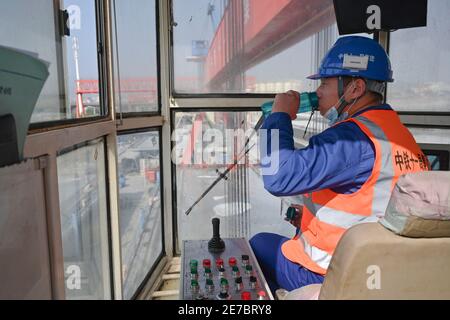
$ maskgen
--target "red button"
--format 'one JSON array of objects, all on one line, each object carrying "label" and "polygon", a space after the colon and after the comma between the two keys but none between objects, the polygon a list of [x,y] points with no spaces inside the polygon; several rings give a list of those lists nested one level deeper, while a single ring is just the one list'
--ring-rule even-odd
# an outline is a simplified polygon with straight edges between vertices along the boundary
[{"label": "red button", "polygon": [[242,292],[241,296],[241,300],[251,300],[251,293],[246,291],[245,291],[243,292]]},{"label": "red button", "polygon": [[220,258],[216,260],[216,265],[218,268],[224,265],[223,259],[220,259]]},{"label": "red button", "polygon": [[203,267],[206,268],[210,268],[211,266],[211,261],[208,259],[204,259],[203,262]]},{"label": "red button", "polygon": [[229,264],[231,267],[236,266],[237,262],[236,258],[234,257],[230,257],[229,260]]},{"label": "red button", "polygon": [[259,291],[258,293],[258,297],[265,298],[266,296],[266,295],[265,291]]}]

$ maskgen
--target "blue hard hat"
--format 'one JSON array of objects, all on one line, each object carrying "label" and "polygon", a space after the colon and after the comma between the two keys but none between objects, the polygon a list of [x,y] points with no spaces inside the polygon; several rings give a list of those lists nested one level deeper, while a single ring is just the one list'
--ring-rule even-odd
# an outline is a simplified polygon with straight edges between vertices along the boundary
[{"label": "blue hard hat", "polygon": [[367,79],[385,82],[393,82],[393,73],[388,55],[381,45],[373,39],[359,36],[348,36],[338,39],[332,48],[328,52],[322,61],[321,65],[317,74],[308,77],[308,79],[318,80],[316,79],[344,76],[355,77],[359,77]]}]

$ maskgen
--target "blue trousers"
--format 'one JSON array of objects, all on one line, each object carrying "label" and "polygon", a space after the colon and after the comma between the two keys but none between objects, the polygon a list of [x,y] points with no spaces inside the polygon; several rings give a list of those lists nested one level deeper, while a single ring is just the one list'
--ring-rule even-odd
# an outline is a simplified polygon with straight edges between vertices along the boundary
[{"label": "blue trousers", "polygon": [[283,256],[281,249],[282,244],[289,239],[280,235],[271,233],[258,233],[250,240],[250,244],[272,292],[280,288],[283,288],[290,291],[307,285],[314,284],[323,283],[324,279],[324,276],[315,273],[298,264],[292,262]]}]

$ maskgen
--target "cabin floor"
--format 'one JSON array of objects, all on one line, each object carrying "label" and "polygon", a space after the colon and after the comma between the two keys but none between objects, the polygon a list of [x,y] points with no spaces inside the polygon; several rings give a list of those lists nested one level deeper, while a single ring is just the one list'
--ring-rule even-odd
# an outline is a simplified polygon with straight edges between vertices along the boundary
[{"label": "cabin floor", "polygon": [[152,293],[151,300],[179,300],[180,292],[179,294],[180,286],[180,271],[181,267],[180,265],[181,257],[174,257],[170,263],[170,266],[162,277],[162,281],[157,290]]}]

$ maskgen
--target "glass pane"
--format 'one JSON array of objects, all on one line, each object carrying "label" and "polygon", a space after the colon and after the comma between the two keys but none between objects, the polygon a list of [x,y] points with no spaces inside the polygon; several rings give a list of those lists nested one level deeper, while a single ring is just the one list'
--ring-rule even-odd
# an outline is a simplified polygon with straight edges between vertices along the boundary
[{"label": "glass pane", "polygon": [[[172,152],[173,160],[176,164],[177,212],[178,232],[179,240],[210,239],[212,235],[211,217],[219,217],[221,221],[221,237],[249,237],[261,231],[283,234],[289,237],[294,234],[295,229],[280,216],[281,199],[271,195],[264,189],[259,164],[259,144],[254,135],[247,146],[254,146],[246,157],[242,157],[246,137],[250,137],[251,131],[246,130],[253,128],[260,116],[260,112],[211,112],[193,113],[177,112],[175,116],[176,130],[174,134],[175,146]],[[239,163],[228,175],[228,180],[221,180],[203,200],[186,216],[187,211],[207,188],[212,184],[219,174],[224,172],[235,158],[240,159]]]},{"label": "glass pane", "polygon": [[116,103],[117,103],[116,112],[158,112],[157,52],[156,39],[156,17],[155,0],[115,0],[113,3],[113,10],[115,17],[114,23],[115,37],[114,41],[115,51],[115,61]]},{"label": "glass pane", "polygon": [[388,101],[396,110],[401,111],[446,112],[450,112],[450,23],[448,16],[450,9],[450,2],[445,0],[428,1],[428,18],[427,27],[399,30],[391,33],[390,54],[394,75],[395,82],[388,87]]},{"label": "glass pane", "polygon": [[295,0],[274,1],[270,0],[220,0],[216,1],[204,0],[174,0],[174,18],[177,24],[174,31],[175,90],[180,93],[272,93],[285,91],[292,89],[299,91],[314,90],[314,84],[304,78],[316,71],[316,61],[322,57],[317,51],[329,48],[328,42],[333,43],[337,36],[335,29],[335,18],[332,0],[299,1]]},{"label": "glass pane", "polygon": [[70,27],[70,36],[65,36],[63,40],[65,56],[66,70],[65,80],[68,92],[66,102],[66,118],[82,118],[94,116],[99,116],[102,114],[99,91],[99,68],[98,63],[97,48],[96,9],[95,0],[63,0],[63,9],[68,11],[70,15],[69,23]]},{"label": "glass pane", "polygon": [[107,206],[106,200],[105,163],[104,144],[102,139],[90,143],[83,147],[76,148],[72,151],[59,155],[57,159],[62,234],[64,259],[66,294],[66,299],[111,299],[110,269],[108,247]]},{"label": "glass pane", "polygon": [[[37,103],[32,120],[33,122],[59,119],[60,106],[64,104],[64,88],[59,81],[60,80],[58,72],[60,69],[58,65],[58,59],[57,55],[58,45],[55,41],[55,22],[53,0],[30,1],[26,0],[8,1],[4,0],[0,2],[1,6],[0,15],[0,44],[6,46],[37,53],[40,58],[50,63],[49,71],[50,75],[45,84]],[[31,12],[41,19],[22,19]]]},{"label": "glass pane", "polygon": [[162,241],[162,223],[160,175],[160,149],[158,132],[148,132],[144,133],[127,134],[118,136],[120,204],[120,224],[122,255],[123,287],[124,299],[132,298],[163,250]]},{"label": "glass pane", "polygon": [[[42,59],[50,63],[49,70],[50,75],[45,84],[34,111],[31,123],[88,117],[100,114],[100,108],[98,88],[98,72],[95,3],[93,0],[68,0],[62,1],[62,9],[67,9],[70,14],[71,37],[61,37],[60,32],[56,27],[58,19],[55,15],[54,0],[29,1],[25,0],[8,1],[4,0],[0,2],[0,45],[7,46],[35,53]],[[29,16],[31,12],[38,19],[24,18]]]}]

